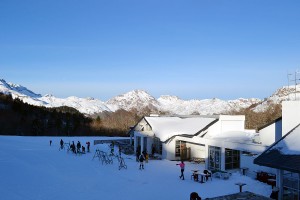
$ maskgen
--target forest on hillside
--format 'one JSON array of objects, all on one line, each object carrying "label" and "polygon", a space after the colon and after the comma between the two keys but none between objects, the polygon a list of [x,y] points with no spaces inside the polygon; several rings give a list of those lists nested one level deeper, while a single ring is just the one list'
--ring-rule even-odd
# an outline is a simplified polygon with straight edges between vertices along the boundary
[{"label": "forest on hillside", "polygon": [[93,118],[85,116],[78,111],[76,109],[64,106],[55,108],[49,108],[30,105],[18,99],[13,99],[11,95],[1,94],[0,92],[0,135],[11,135],[34,136],[126,136],[129,128],[131,126],[140,118],[131,112],[121,110],[114,113],[108,113],[102,114],[101,119],[100,116]]},{"label": "forest on hillside", "polygon": [[[39,107],[27,104],[18,99],[13,99],[11,95],[1,94],[0,92],[0,135],[12,135],[35,136],[127,136],[130,127],[135,125],[143,116],[147,116],[152,112],[151,109],[137,110],[128,111],[124,110],[118,110],[115,112],[105,112],[89,117],[84,115],[75,109],[66,106],[54,108]],[[245,126],[248,129],[257,129],[275,120],[281,116],[281,105],[273,105],[272,103],[266,111],[257,113],[249,108],[233,112],[224,113],[222,114],[245,115],[246,119]],[[161,114],[168,114],[166,113],[158,113]]]}]

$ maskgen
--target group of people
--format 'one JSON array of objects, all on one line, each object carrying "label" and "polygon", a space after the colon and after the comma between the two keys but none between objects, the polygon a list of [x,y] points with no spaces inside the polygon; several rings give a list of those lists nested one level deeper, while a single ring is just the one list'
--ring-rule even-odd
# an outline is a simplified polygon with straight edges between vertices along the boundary
[{"label": "group of people", "polygon": [[[85,153],[85,146],[81,145],[80,141],[77,142],[76,147],[74,141],[73,140],[71,145],[70,143],[70,148],[72,152],[76,154],[79,153]],[[63,140],[61,138],[60,143],[60,148],[63,149],[65,144]],[[87,148],[87,152],[90,152],[90,142],[88,142],[90,141],[86,142]],[[50,140],[50,147],[52,143],[52,140]]]}]

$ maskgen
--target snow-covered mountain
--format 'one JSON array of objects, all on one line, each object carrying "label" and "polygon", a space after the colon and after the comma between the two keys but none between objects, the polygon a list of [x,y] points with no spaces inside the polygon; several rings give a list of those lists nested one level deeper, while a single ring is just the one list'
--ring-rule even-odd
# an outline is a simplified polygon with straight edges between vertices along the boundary
[{"label": "snow-covered mountain", "polygon": [[161,96],[158,100],[161,106],[161,110],[168,112],[170,112],[173,114],[179,114],[183,115],[196,114],[207,115],[225,113],[229,111],[235,110],[237,111],[241,109],[242,108],[247,108],[254,104],[261,102],[261,101],[262,100],[253,98],[251,99],[245,99],[239,98],[241,99],[231,100],[227,101],[215,98],[211,99],[197,100],[182,100],[175,96],[170,96],[164,95],[166,96]]},{"label": "snow-covered mountain", "polygon": [[270,97],[266,98],[258,105],[254,108],[254,111],[259,112],[265,111],[268,107],[268,105],[273,104],[279,104],[283,101],[288,100],[300,100],[300,85],[293,85],[291,86],[285,86],[281,88],[276,90]]},{"label": "snow-covered mountain", "polygon": [[113,111],[117,110],[118,109],[130,110],[134,109],[141,110],[147,108],[154,110],[161,107],[158,101],[152,96],[145,91],[141,90],[134,90],[127,93],[120,95],[117,96],[111,99],[106,102],[107,106]]},{"label": "snow-covered mountain", "polygon": [[4,79],[0,79],[0,92],[7,94],[11,94],[14,99],[17,98],[21,100],[26,103],[37,106],[54,107],[66,106],[75,108],[80,112],[88,115],[100,112],[107,111],[111,111],[105,104],[105,103],[99,100],[91,98],[82,98],[74,97],[62,98],[58,98],[52,95],[47,94],[43,96],[35,93],[29,90],[25,87],[11,83],[7,83]]},{"label": "snow-covered mountain", "polygon": [[[52,95],[47,94],[43,96],[35,93],[25,87],[16,84],[8,83],[4,80],[0,78],[0,92],[7,94],[11,94],[13,98],[17,98],[29,104],[38,106],[53,107],[67,106],[72,107],[84,114],[89,115],[104,112],[102,111],[114,112],[119,109],[130,110],[134,109],[138,111],[145,109],[149,109],[154,112],[160,111],[165,113],[185,115],[194,114],[208,115],[224,113],[232,111],[237,111],[243,108],[253,107],[253,110],[257,112],[263,111],[271,104],[279,104],[283,100],[293,99],[295,96],[295,87],[282,87],[269,97],[262,100],[254,98],[247,99],[241,98],[227,101],[215,98],[211,99],[205,99],[199,100],[195,99],[189,100],[183,100],[175,96],[164,95],[156,99],[145,91],[141,90],[134,90],[124,94],[115,97],[105,102],[92,98],[80,98],[73,96],[66,98],[58,98]],[[300,87],[298,84],[296,91],[298,91],[297,97],[299,100],[300,94]]]}]

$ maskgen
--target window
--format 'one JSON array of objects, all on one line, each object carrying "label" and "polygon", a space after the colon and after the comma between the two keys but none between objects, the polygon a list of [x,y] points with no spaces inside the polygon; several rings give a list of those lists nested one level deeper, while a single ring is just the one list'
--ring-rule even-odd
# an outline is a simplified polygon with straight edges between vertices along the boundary
[{"label": "window", "polygon": [[225,170],[240,168],[240,151],[231,149],[227,149],[226,147],[225,152]]},{"label": "window", "polygon": [[154,151],[154,153],[162,154],[162,143],[159,138],[155,137],[154,137],[153,141],[152,148]]},{"label": "window", "polygon": [[219,147],[209,146],[209,160],[208,162],[209,166],[208,166],[210,170],[220,170],[221,168],[221,148]]},{"label": "window", "polygon": [[298,200],[300,196],[299,197],[300,191],[300,186],[299,188],[300,182],[300,175],[297,173],[293,173],[288,171],[284,171],[283,180],[283,200]]},{"label": "window", "polygon": [[186,141],[184,141],[176,140],[175,147],[175,157],[181,157],[181,159],[185,159],[187,158],[189,153],[187,151],[186,145]]}]

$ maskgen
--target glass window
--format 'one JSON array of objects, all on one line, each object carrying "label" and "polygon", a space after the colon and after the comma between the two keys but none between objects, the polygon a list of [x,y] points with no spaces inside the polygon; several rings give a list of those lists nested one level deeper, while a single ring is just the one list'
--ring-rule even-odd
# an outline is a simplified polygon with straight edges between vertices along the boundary
[{"label": "glass window", "polygon": [[221,156],[220,158],[221,154],[221,148],[219,147],[210,146],[208,147],[209,149],[209,160],[208,162],[209,166],[208,166],[210,170],[220,170],[221,168]]},{"label": "glass window", "polygon": [[225,169],[228,170],[233,169],[240,168],[240,151],[231,149],[227,149],[226,147],[225,152]]},{"label": "glass window", "polygon": [[299,186],[300,183],[299,178],[300,177],[298,173],[293,173],[288,171],[284,171],[283,184],[283,199],[286,200],[299,200],[300,187]]}]

